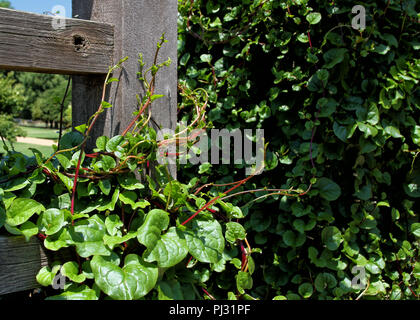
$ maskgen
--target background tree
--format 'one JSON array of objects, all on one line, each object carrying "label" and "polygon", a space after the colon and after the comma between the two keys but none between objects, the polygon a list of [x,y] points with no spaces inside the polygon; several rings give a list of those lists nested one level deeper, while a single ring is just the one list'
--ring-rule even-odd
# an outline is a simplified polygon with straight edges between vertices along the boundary
[{"label": "background tree", "polygon": [[27,100],[25,94],[25,87],[21,84],[16,81],[14,77],[14,72],[10,72],[6,74],[0,74],[0,114],[9,114],[14,116],[18,116],[22,112],[25,107]]},{"label": "background tree", "polygon": [[[33,84],[28,95],[28,99],[35,98],[34,102],[31,109],[32,113],[32,119],[45,121],[52,128],[58,128],[60,118],[61,102],[67,86],[67,81],[63,76],[55,75],[55,77],[46,82],[45,86],[49,86],[49,88],[43,91],[39,88],[37,88],[37,84],[42,84],[41,77],[32,77],[30,78]],[[69,92],[64,102],[64,111],[70,108],[71,101],[71,92]],[[71,125],[71,118],[63,117],[65,127]],[[47,76],[46,74],[41,76]]]},{"label": "background tree", "polygon": [[0,3],[0,7],[3,8],[8,8],[13,9],[13,7],[11,5],[10,1],[1,0]]}]

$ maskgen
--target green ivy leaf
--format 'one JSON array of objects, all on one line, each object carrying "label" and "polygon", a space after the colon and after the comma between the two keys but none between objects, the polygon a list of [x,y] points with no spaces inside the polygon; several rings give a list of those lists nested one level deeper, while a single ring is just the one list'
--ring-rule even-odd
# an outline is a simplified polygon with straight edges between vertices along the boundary
[{"label": "green ivy leaf", "polygon": [[79,285],[73,284],[66,288],[64,292],[58,295],[48,297],[44,300],[56,300],[54,301],[61,300],[99,300],[99,292],[96,291],[90,288],[86,285]]},{"label": "green ivy leaf", "polygon": [[168,268],[173,266],[179,263],[186,257],[188,253],[188,249],[186,241],[182,234],[175,227],[171,227],[165,234],[160,237],[160,238],[153,247],[149,246],[143,255],[144,259],[148,262],[152,262],[156,261],[159,267],[164,268]]},{"label": "green ivy leaf", "polygon": [[168,280],[164,281],[160,281],[157,286],[158,292],[158,300],[195,300],[195,293],[191,285],[182,284],[178,281],[174,280]]},{"label": "green ivy leaf", "polygon": [[342,237],[340,230],[337,227],[333,226],[328,226],[323,229],[321,233],[322,242],[326,245],[328,249],[332,251],[337,250],[343,240]]},{"label": "green ivy leaf", "polygon": [[112,152],[117,151],[117,148],[121,143],[124,139],[124,137],[120,135],[116,135],[118,136],[115,136],[108,141],[107,140],[106,147],[106,151],[108,152]]},{"label": "green ivy leaf", "polygon": [[105,224],[101,218],[97,214],[88,219],[82,220],[77,221],[74,226],[70,230],[71,237],[76,247],[77,252],[81,257],[86,258],[93,255],[103,255],[107,256],[110,255],[110,251],[107,248],[103,242],[103,238],[105,234],[106,230]]},{"label": "green ivy leaf", "polygon": [[30,238],[35,235],[39,233],[38,229],[37,225],[36,225],[30,221],[26,221],[26,222],[22,224],[19,228],[20,232],[25,236],[26,241],[29,241]]},{"label": "green ivy leaf", "polygon": [[86,280],[86,276],[82,274],[79,274],[79,267],[77,263],[73,261],[69,261],[69,262],[64,263],[62,267],[61,268],[61,273],[62,275],[67,277],[68,278],[72,281],[77,283],[81,283],[85,281]]},{"label": "green ivy leaf", "polygon": [[44,211],[45,211],[45,207],[41,204],[36,201],[31,199],[21,198],[17,198],[13,200],[10,206],[6,211],[6,223],[11,226],[17,226],[25,222],[32,216],[35,214],[39,214]]},{"label": "green ivy leaf", "polygon": [[137,232],[136,231],[132,231],[130,232],[129,232],[123,236],[118,235],[114,236],[105,235],[103,239],[105,245],[106,245],[112,250],[113,250],[115,246],[128,241],[136,237],[137,236]]},{"label": "green ivy leaf", "polygon": [[241,224],[234,222],[230,222],[226,223],[226,228],[225,237],[227,241],[233,244],[239,239],[240,240],[244,240],[246,236],[246,232],[244,228]]},{"label": "green ivy leaf", "polygon": [[152,209],[146,216],[146,218],[143,224],[137,231],[137,238],[140,243],[144,245],[148,248],[153,249],[161,237],[161,231],[166,230],[169,224],[169,213],[163,210],[159,209]]},{"label": "green ivy leaf", "polygon": [[315,185],[315,187],[319,190],[320,196],[329,201],[333,201],[337,200],[340,196],[341,194],[341,190],[340,186],[333,181],[327,178],[323,177],[319,179]]},{"label": "green ivy leaf", "polygon": [[56,233],[61,230],[62,227],[66,225],[64,213],[64,211],[58,209],[52,208],[51,208],[42,213],[38,219],[37,223],[40,230],[41,231],[45,232],[46,235],[51,235]]},{"label": "green ivy leaf", "polygon": [[187,244],[189,252],[194,258],[203,263],[216,263],[219,261],[224,250],[224,239],[221,226],[217,220],[206,220],[205,218],[197,217],[191,221],[191,229],[183,230]]},{"label": "green ivy leaf", "polygon": [[128,190],[144,189],[145,188],[143,184],[138,181],[133,174],[128,175],[126,174],[124,175],[118,175],[117,179],[121,187]]},{"label": "green ivy leaf", "polygon": [[243,294],[245,293],[245,289],[251,289],[253,285],[253,280],[250,274],[246,272],[240,271],[239,271],[235,278],[236,278],[237,290],[238,288],[239,293]]},{"label": "green ivy leaf", "polygon": [[420,223],[413,223],[410,228],[411,232],[417,237],[420,238]]},{"label": "green ivy leaf", "polygon": [[296,233],[290,230],[285,231],[282,236],[283,241],[287,246],[294,247],[298,247],[302,246],[305,242],[306,241],[306,237],[305,234],[300,233]]},{"label": "green ivy leaf", "polygon": [[54,279],[60,269],[61,265],[56,265],[52,267],[52,268],[48,266],[44,266],[44,267],[40,269],[36,277],[37,282],[43,286],[48,286],[52,285]]},{"label": "green ivy leaf", "polygon": [[8,183],[6,187],[4,187],[4,191],[7,192],[11,192],[23,189],[24,188],[31,182],[27,180],[28,179],[22,177],[22,178],[13,179],[13,180]]},{"label": "green ivy leaf", "polygon": [[301,296],[306,299],[311,297],[313,293],[313,285],[307,281],[299,286],[298,291]]},{"label": "green ivy leaf", "polygon": [[94,256],[91,262],[91,266],[94,276],[96,285],[111,298],[118,300],[138,300],[144,296],[155,287],[158,277],[158,269],[155,265],[145,262],[140,256],[133,254],[126,255],[124,262],[124,267],[121,268],[113,263],[108,261],[100,256]]},{"label": "green ivy leaf", "polygon": [[44,245],[48,250],[57,251],[62,248],[64,248],[68,247],[73,244],[74,244],[73,240],[67,228],[62,228],[59,232],[49,236],[44,240]]},{"label": "green ivy leaf", "polygon": [[310,12],[306,17],[306,19],[311,25],[316,24],[320,22],[322,17],[320,13],[318,12]]},{"label": "green ivy leaf", "polygon": [[334,288],[337,284],[337,282],[335,278],[332,274],[324,272],[325,273],[319,273],[316,277],[314,282],[316,290],[321,293],[328,289]]},{"label": "green ivy leaf", "polygon": [[334,122],[333,127],[334,134],[338,137],[341,141],[346,142],[347,138],[347,131],[346,127],[342,126],[341,126],[336,122]]},{"label": "green ivy leaf", "polygon": [[114,211],[115,207],[116,204],[119,196],[119,192],[120,192],[119,188],[116,188],[112,196],[112,198],[107,200],[103,198],[102,197],[100,202],[99,200],[99,205],[96,209],[96,210],[101,211],[105,211],[107,210]]},{"label": "green ivy leaf", "polygon": [[123,223],[118,215],[114,214],[110,214],[112,215],[107,216],[105,220],[105,225],[108,233],[112,236],[116,235],[116,234],[120,233],[119,229],[123,226]]},{"label": "green ivy leaf", "polygon": [[325,63],[324,67],[328,69],[332,68],[339,63],[341,63],[344,59],[346,52],[347,54],[347,49],[343,48],[335,48],[328,50],[323,56]]}]

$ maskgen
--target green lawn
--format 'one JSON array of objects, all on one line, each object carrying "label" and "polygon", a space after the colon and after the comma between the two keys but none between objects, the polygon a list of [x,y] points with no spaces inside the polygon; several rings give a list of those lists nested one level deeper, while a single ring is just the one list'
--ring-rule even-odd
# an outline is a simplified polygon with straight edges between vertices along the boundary
[{"label": "green lawn", "polygon": [[[51,155],[53,152],[53,150],[51,146],[43,146],[30,144],[22,143],[16,143],[18,142],[14,143],[15,151],[20,152],[28,156],[33,156],[33,155],[32,151],[28,148],[34,148],[38,150],[43,154],[47,156]],[[2,142],[0,140],[0,153],[4,153],[4,147]],[[10,146],[10,144],[7,145]]]},{"label": "green lawn", "polygon": [[19,126],[27,133],[27,137],[29,137],[45,139],[57,140],[59,135],[57,129],[53,129],[37,127],[33,127]]}]

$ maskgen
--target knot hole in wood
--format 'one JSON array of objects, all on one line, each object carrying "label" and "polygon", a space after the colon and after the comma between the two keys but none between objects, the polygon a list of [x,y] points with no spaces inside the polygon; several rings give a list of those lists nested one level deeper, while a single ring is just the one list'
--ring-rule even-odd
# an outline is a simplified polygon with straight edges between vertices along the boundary
[{"label": "knot hole in wood", "polygon": [[80,52],[85,52],[88,47],[89,43],[87,39],[84,36],[75,34],[77,35],[73,35],[73,41],[75,49],[75,51]]}]

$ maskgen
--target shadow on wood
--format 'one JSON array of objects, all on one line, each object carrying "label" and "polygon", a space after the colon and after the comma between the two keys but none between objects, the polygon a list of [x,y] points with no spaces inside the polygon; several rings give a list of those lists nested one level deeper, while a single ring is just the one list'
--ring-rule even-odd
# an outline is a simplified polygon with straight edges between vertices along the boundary
[{"label": "shadow on wood", "polygon": [[44,266],[51,265],[57,259],[71,256],[70,250],[61,250],[55,254],[44,249],[40,241],[36,237],[32,237],[28,243],[25,238],[20,236],[11,237],[7,236],[0,236],[0,295],[32,289],[40,287],[36,280],[36,276],[39,270]]}]

